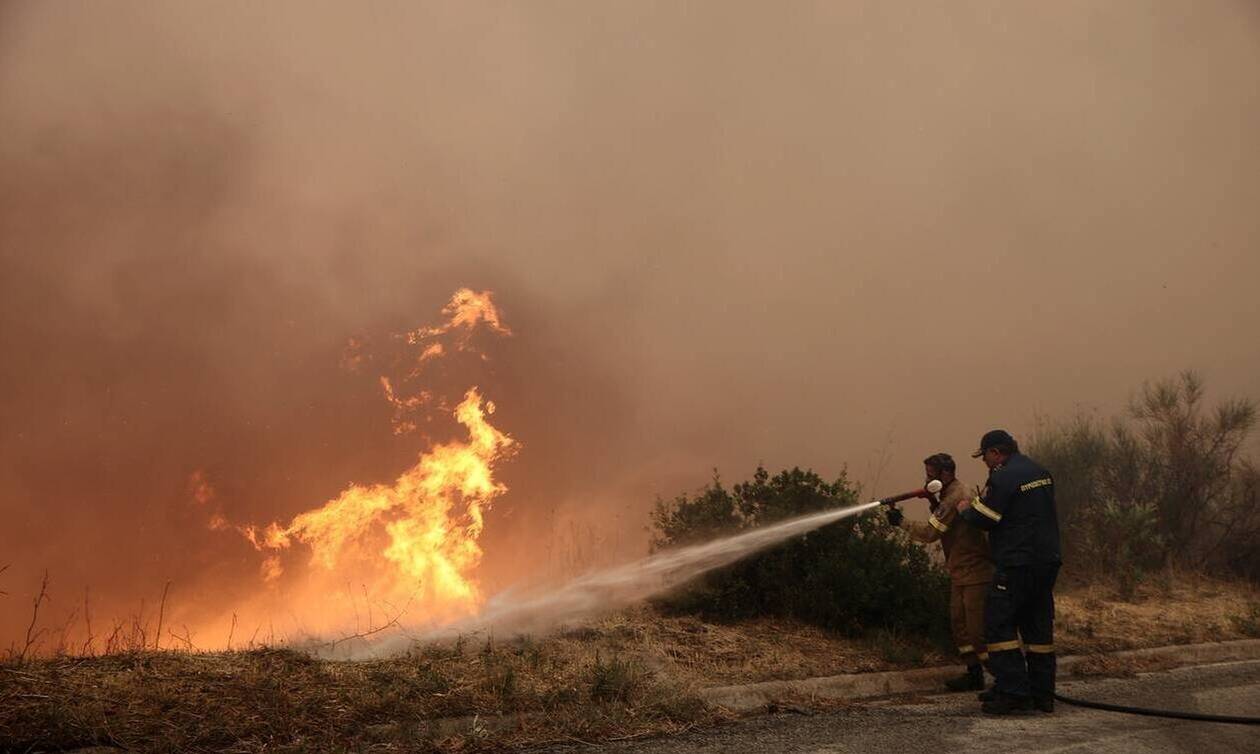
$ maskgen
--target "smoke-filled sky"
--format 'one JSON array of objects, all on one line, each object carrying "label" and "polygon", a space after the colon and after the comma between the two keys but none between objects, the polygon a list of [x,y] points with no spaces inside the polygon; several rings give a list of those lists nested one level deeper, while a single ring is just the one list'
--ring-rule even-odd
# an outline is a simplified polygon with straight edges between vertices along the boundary
[{"label": "smoke-filled sky", "polygon": [[483,582],[498,587],[529,571],[574,567],[641,547],[651,499],[698,487],[716,467],[729,479],[746,477],[757,463],[849,473],[877,493],[917,483],[921,457],[941,449],[961,456],[993,425],[1026,435],[1037,417],[1119,407],[1140,381],[1198,368],[1215,395],[1259,397],[1260,161],[1260,10],[1254,2],[827,2],[265,3],[9,3],[0,3],[0,555],[0,579],[3,646],[24,627],[26,598],[49,568],[55,607],[67,610],[89,585],[105,608],[156,599],[166,581],[192,621],[253,590],[258,557],[240,538],[209,530],[189,491],[190,475],[203,473],[226,517],[243,523],[285,518],[334,497],[349,482],[388,481],[415,458],[420,438],[394,436],[376,378],[338,367],[349,337],[378,339],[432,320],[455,288],[491,289],[514,335],[465,377],[499,406],[494,422],[523,444],[503,474],[511,489],[487,519]]}]

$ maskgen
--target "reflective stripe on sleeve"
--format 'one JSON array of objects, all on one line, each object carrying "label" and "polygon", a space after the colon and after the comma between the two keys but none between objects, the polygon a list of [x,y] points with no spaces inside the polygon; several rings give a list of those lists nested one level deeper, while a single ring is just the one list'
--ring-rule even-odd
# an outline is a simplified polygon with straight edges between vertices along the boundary
[{"label": "reflective stripe on sleeve", "polygon": [[949,526],[943,523],[933,515],[929,517],[928,522],[932,527],[942,534],[948,532]]},{"label": "reflective stripe on sleeve", "polygon": [[997,652],[1020,649],[1021,643],[1019,640],[1013,640],[1009,641],[988,643],[987,648],[990,652]]},{"label": "reflective stripe on sleeve", "polygon": [[1002,518],[1002,515],[983,504],[978,497],[972,501],[972,507],[978,512],[995,522],[1000,522]]},{"label": "reflective stripe on sleeve", "polygon": [[1026,646],[1026,650],[1031,653],[1050,654],[1055,652],[1054,645],[1052,644],[1030,644]]},{"label": "reflective stripe on sleeve", "polygon": [[974,651],[974,647],[971,645],[963,645],[958,647],[958,654],[965,654],[970,653]]}]

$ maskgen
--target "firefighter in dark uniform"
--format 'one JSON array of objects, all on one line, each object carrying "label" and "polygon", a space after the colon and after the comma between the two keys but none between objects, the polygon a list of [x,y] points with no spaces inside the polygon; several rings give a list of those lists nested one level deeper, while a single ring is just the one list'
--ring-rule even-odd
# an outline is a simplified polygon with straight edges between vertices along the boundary
[{"label": "firefighter in dark uniform", "polygon": [[989,657],[989,669],[996,679],[994,689],[981,695],[983,712],[995,714],[1010,714],[1032,710],[1053,711],[1056,665],[1053,638],[1054,605],[1053,590],[1061,562],[1060,539],[1052,475],[1021,452],[1014,438],[1003,429],[986,432],[974,457],[983,459],[990,472],[984,492],[959,503],[960,518],[988,532],[995,573],[986,598],[985,615],[985,636]]}]

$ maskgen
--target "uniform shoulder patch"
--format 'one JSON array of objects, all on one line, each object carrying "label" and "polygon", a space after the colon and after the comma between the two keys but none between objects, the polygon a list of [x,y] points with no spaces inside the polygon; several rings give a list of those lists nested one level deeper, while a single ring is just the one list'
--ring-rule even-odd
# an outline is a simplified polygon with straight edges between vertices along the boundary
[{"label": "uniform shoulder patch", "polygon": [[1047,477],[1023,484],[1019,488],[1021,492],[1026,492],[1041,487],[1053,485],[1052,479]]}]

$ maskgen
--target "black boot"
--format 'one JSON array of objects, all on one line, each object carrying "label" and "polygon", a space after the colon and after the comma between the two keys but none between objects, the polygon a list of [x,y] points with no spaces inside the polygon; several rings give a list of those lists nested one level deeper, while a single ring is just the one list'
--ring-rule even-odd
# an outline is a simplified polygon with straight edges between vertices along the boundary
[{"label": "black boot", "polygon": [[982,711],[987,714],[998,715],[1022,715],[1031,713],[1034,709],[1032,699],[1028,697],[1020,697],[999,693],[996,699],[984,702],[981,707]]},{"label": "black boot", "polygon": [[1046,713],[1054,713],[1054,700],[1053,696],[1033,696],[1033,702],[1034,708],[1038,711]]},{"label": "black boot", "polygon": [[995,686],[987,689],[978,694],[977,699],[982,702],[992,701],[996,699],[998,693]]},{"label": "black boot", "polygon": [[969,665],[965,673],[957,677],[947,680],[944,684],[949,691],[957,692],[979,690],[984,688],[984,678],[982,666],[978,665]]}]

